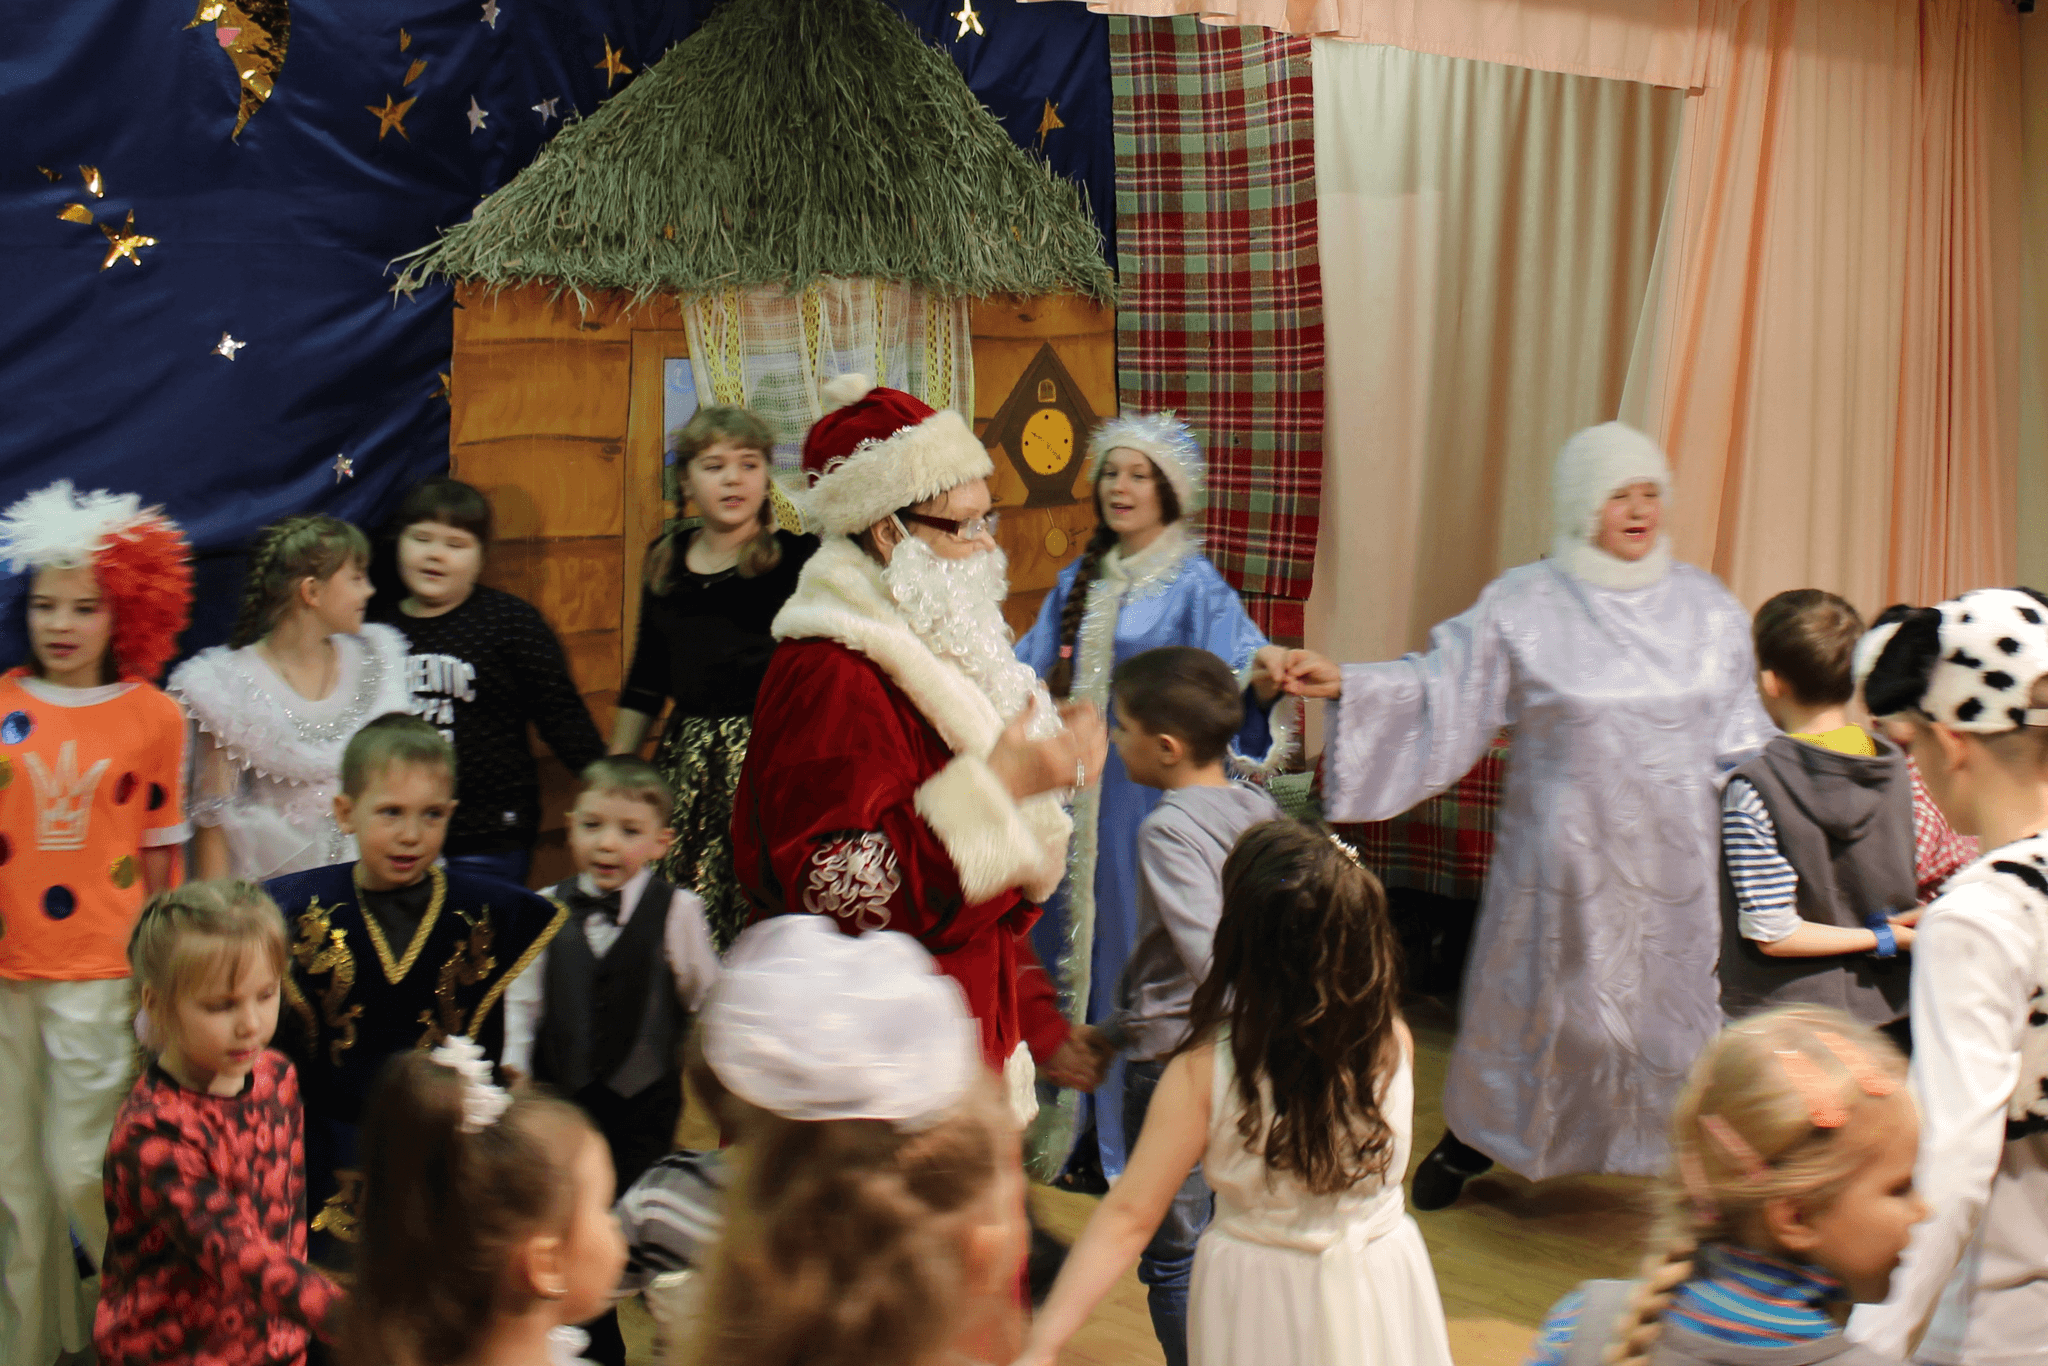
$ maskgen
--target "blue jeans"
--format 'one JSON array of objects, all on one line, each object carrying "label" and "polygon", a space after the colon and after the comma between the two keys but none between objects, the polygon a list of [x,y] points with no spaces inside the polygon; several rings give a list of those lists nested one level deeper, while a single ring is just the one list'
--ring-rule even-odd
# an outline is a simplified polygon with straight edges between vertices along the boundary
[{"label": "blue jeans", "polygon": [[524,849],[510,849],[483,853],[447,856],[444,860],[447,866],[467,873],[489,877],[525,887],[531,863],[531,851]]},{"label": "blue jeans", "polygon": [[[1159,1227],[1141,1255],[1138,1267],[1139,1278],[1148,1288],[1148,1308],[1168,1366],[1186,1366],[1189,1285],[1197,1241],[1213,1216],[1213,1196],[1198,1165],[1181,1185]],[[1127,1061],[1121,1107],[1126,1138],[1134,1150],[1149,1104],[1167,1064],[1163,1061]]]}]

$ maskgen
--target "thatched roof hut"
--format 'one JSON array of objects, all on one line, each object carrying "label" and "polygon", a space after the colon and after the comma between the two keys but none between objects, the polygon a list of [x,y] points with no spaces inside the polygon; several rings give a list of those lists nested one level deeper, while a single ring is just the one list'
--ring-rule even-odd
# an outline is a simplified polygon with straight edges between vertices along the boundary
[{"label": "thatched roof hut", "polygon": [[1108,303],[1116,290],[1082,191],[1015,144],[972,94],[948,57],[879,0],[733,0],[589,117],[567,123],[526,169],[434,244],[408,257],[399,288],[415,288],[433,276],[500,286],[554,281],[576,292],[622,289],[635,296],[779,285],[794,291],[821,277],[865,277],[912,285],[952,297],[1075,292]]}]

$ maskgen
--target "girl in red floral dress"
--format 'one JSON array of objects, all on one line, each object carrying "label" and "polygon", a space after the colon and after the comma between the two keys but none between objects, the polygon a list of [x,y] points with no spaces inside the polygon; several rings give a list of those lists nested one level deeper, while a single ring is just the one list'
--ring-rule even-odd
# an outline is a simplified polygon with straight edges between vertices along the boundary
[{"label": "girl in red floral dress", "polygon": [[302,1114],[294,1068],[268,1045],[276,1026],[287,950],[283,921],[275,904],[252,882],[223,880],[192,883],[148,902],[130,940],[129,954],[156,1055],[119,1111],[106,1159],[105,1188],[109,1233],[93,1341],[102,1366],[205,1362],[205,1366],[293,1366],[306,1360],[309,1336],[321,1335],[341,1292],[307,1263]]}]

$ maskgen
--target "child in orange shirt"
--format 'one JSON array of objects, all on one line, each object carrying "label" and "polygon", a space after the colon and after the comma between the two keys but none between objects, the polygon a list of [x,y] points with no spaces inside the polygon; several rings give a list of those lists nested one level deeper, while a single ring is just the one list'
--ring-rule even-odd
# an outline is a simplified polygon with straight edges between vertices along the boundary
[{"label": "child in orange shirt", "polygon": [[191,590],[188,546],[179,528],[133,495],[79,494],[62,481],[21,499],[0,516],[0,557],[30,576],[25,598],[31,661],[0,678],[0,1097],[0,1210],[14,1228],[0,1292],[7,1302],[0,1359],[21,1366],[43,1366],[90,1343],[91,1314],[72,1259],[73,1237],[96,1266],[107,1240],[101,1167],[113,1119],[131,1078],[135,1042],[126,943],[146,897],[174,883],[177,847],[189,836],[183,814],[184,721],[179,706],[149,682],[159,676],[188,617]]}]

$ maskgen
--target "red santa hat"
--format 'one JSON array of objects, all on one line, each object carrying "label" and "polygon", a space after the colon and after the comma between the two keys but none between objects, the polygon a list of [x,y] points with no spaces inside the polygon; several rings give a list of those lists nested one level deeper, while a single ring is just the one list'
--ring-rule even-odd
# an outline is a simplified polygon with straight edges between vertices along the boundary
[{"label": "red santa hat", "polygon": [[993,474],[993,463],[987,451],[958,412],[934,409],[908,392],[877,386],[864,375],[846,374],[823,385],[826,411],[805,437],[800,460],[814,481],[803,503],[810,521],[828,535],[855,535],[902,509],[922,503],[964,483]]}]

